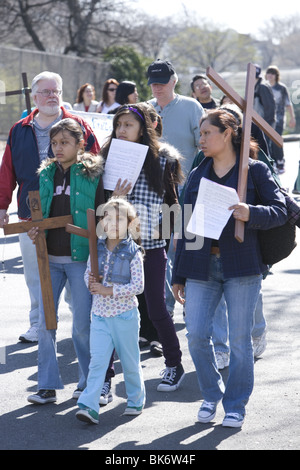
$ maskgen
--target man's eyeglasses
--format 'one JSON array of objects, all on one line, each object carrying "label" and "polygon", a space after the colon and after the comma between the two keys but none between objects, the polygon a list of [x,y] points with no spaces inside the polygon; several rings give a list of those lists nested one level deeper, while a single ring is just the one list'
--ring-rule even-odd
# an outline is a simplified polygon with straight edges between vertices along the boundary
[{"label": "man's eyeglasses", "polygon": [[108,88],[108,91],[116,91],[117,88]]},{"label": "man's eyeglasses", "polygon": [[44,97],[49,97],[52,93],[56,96],[60,96],[62,92],[62,90],[53,90],[45,89],[41,91],[38,91],[36,92],[40,94]]}]

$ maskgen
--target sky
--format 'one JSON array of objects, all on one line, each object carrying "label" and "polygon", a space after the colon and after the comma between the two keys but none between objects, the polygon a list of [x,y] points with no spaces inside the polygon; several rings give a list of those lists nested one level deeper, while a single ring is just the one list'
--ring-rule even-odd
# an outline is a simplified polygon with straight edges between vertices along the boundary
[{"label": "sky", "polygon": [[177,12],[183,12],[183,3],[188,10],[196,11],[199,17],[207,19],[218,25],[222,25],[230,27],[241,33],[255,35],[268,19],[272,17],[284,18],[296,13],[300,14],[300,4],[299,0],[292,0],[288,2],[280,1],[275,1],[271,2],[264,0],[250,0],[246,1],[236,0],[214,0],[202,2],[201,0],[137,0],[137,5],[147,13],[160,18],[171,15]]}]

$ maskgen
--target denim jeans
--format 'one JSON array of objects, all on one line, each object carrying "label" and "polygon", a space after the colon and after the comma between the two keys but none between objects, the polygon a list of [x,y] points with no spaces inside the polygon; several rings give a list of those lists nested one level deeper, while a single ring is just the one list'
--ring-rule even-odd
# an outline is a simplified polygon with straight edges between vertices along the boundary
[{"label": "denim jeans", "polygon": [[[262,276],[258,275],[236,278],[224,279],[221,258],[211,254],[210,261],[210,272],[208,281],[187,280],[185,293],[186,297],[186,317],[185,317],[189,350],[195,366],[198,380],[203,397],[206,401],[215,402],[222,400],[225,413],[234,412],[245,415],[245,407],[253,390],[254,374],[254,366],[251,334],[253,323],[253,316],[261,285]],[[230,350],[230,360],[228,380],[226,386],[217,368],[212,340],[213,324],[214,315],[223,293],[228,309],[228,315]]]},{"label": "denim jeans", "polygon": [[[214,317],[213,324],[213,333],[212,337],[215,351],[227,352],[228,354],[230,350],[230,346],[228,343],[228,328],[227,309],[225,299],[223,295],[219,303]],[[257,338],[261,337],[266,329],[267,325],[266,320],[263,313],[263,302],[262,293],[260,292],[256,306],[254,314],[254,319],[252,333],[252,338]]]},{"label": "denim jeans", "polygon": [[[68,279],[72,298],[72,309],[73,317],[72,336],[75,352],[77,356],[79,365],[79,377],[78,388],[85,389],[90,359],[89,339],[90,328],[91,295],[85,284],[83,279],[86,268],[86,263],[80,262],[65,263],[65,264],[49,262],[54,300],[56,312],[58,311],[58,304],[61,293]],[[40,291],[39,341],[38,352],[38,389],[62,389],[63,385],[60,374],[56,353],[56,330],[46,330],[44,311],[42,299]]]},{"label": "denim jeans", "polygon": [[84,405],[99,413],[99,399],[105,378],[107,368],[114,348],[116,350],[122,366],[127,396],[127,406],[134,407],[139,407],[144,405],[145,401],[145,389],[142,370],[140,362],[140,353],[138,341],[139,335],[139,312],[137,308],[133,309],[113,317],[103,317],[92,315],[92,319],[90,336],[91,356],[87,386],[78,400],[78,404]]},{"label": "denim jeans", "polygon": [[212,337],[214,348],[216,352],[229,353],[230,351],[228,340],[228,328],[227,309],[225,300],[223,295],[217,307],[213,321],[213,330]]}]

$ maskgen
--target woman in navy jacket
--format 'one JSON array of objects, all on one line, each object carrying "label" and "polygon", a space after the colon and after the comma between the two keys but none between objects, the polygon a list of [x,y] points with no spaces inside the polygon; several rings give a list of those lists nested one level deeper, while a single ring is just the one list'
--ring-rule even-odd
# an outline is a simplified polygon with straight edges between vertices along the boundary
[{"label": "woman in navy jacket", "polygon": [[[246,203],[240,203],[232,207],[233,213],[218,240],[204,238],[202,248],[197,250],[183,229],[182,237],[178,241],[173,272],[173,290],[176,300],[185,304],[187,334],[190,352],[195,365],[200,387],[204,400],[198,414],[198,420],[205,423],[211,421],[215,416],[218,402],[222,400],[225,413],[223,426],[242,427],[245,414],[245,407],[253,388],[253,354],[251,338],[254,311],[261,286],[262,273],[268,269],[262,261],[257,235],[258,231],[285,224],[287,216],[284,198],[279,191],[267,166],[263,162],[256,161],[251,163],[251,170],[248,174]],[[210,112],[201,119],[200,126],[200,145],[206,157],[200,165],[190,174],[186,189],[183,211],[183,221],[185,208],[190,207],[194,208],[201,178],[204,177],[220,184],[236,189],[238,181],[241,131],[234,116],[225,110],[219,109]],[[231,350],[228,382],[225,386],[217,368],[211,339],[212,333],[213,316],[223,292],[228,308],[229,334]],[[235,219],[245,222],[244,243],[239,243],[234,236]],[[250,157],[255,158],[258,150],[256,144],[251,141]],[[254,186],[258,188],[262,200],[260,203]]]}]

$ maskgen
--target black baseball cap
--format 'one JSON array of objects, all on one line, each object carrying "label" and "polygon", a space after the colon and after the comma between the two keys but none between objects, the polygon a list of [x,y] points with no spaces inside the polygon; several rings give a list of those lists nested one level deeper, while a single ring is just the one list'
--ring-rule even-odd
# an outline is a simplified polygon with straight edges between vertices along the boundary
[{"label": "black baseball cap", "polygon": [[169,82],[170,78],[175,72],[174,68],[171,62],[158,59],[154,62],[148,67],[147,75],[148,79],[148,85],[150,85],[154,83],[166,84]]}]

